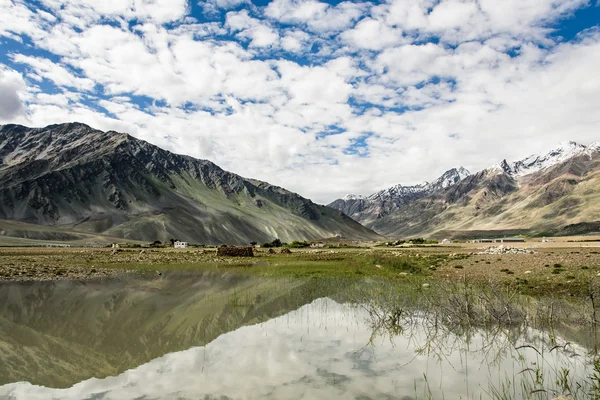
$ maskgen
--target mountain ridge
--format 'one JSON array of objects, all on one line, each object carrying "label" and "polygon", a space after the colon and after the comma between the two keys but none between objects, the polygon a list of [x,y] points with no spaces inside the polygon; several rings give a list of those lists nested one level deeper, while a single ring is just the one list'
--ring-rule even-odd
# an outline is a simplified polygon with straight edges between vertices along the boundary
[{"label": "mountain ridge", "polygon": [[283,188],[253,179],[248,179],[226,171],[210,161],[175,154],[124,133],[99,131],[80,123],[50,125],[43,128],[29,128],[19,125],[0,125],[0,218],[44,225],[69,226],[84,232],[93,232],[138,240],[166,240],[173,237],[198,243],[213,244],[223,243],[242,244],[252,241],[285,240],[311,240],[337,235],[359,239],[375,239],[380,237],[336,210],[315,203]]},{"label": "mountain ridge", "polygon": [[462,167],[457,167],[447,171],[434,181],[410,186],[396,185],[368,196],[348,195],[329,204],[330,207],[338,209],[358,221],[362,221],[367,224],[373,220],[390,214],[404,205],[428,195],[434,192],[448,187],[470,175],[469,171]]},{"label": "mountain ridge", "polygon": [[600,146],[597,141],[587,146],[571,142],[565,142],[548,152],[530,156],[510,164],[505,160],[495,166],[461,178],[452,184],[423,195],[410,198],[401,195],[399,206],[387,213],[378,213],[379,209],[384,206],[383,202],[365,204],[377,194],[365,197],[359,207],[351,201],[336,200],[329,205],[348,213],[351,217],[381,234],[393,237],[442,235],[440,232],[454,232],[465,237],[469,231],[505,231],[538,234],[567,231],[569,226],[592,229],[600,219],[600,192],[597,188],[600,174]]},{"label": "mountain ridge", "polygon": [[523,176],[546,169],[580,155],[584,155],[591,156],[592,152],[600,152],[600,142],[596,141],[587,146],[573,141],[562,142],[556,147],[545,153],[533,154],[521,160],[510,163],[505,159],[498,164],[490,168],[493,171],[502,171],[508,174],[516,176]]}]

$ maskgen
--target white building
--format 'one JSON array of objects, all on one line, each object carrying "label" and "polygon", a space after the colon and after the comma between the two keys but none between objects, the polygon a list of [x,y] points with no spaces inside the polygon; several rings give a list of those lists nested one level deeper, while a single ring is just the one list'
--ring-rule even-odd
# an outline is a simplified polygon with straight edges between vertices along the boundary
[{"label": "white building", "polygon": [[188,242],[176,241],[174,243],[174,248],[188,248],[189,244]]},{"label": "white building", "polygon": [[323,243],[317,242],[319,243],[311,243],[310,246],[312,248],[322,248],[324,247],[324,243]]}]

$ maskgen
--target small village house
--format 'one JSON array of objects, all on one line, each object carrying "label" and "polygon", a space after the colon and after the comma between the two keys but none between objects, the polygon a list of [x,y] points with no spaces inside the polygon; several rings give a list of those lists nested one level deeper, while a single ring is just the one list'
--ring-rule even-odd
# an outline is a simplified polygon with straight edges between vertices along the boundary
[{"label": "small village house", "polygon": [[189,244],[188,242],[179,241],[175,241],[174,244],[174,248],[188,248]]},{"label": "small village house", "polygon": [[469,241],[472,243],[524,243],[526,239],[520,238],[496,238],[494,239],[476,239]]}]

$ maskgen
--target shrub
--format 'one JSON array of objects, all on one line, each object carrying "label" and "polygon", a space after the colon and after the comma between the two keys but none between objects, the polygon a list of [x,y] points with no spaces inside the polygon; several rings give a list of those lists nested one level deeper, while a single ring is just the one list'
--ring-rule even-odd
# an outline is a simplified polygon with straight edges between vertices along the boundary
[{"label": "shrub", "polygon": [[310,246],[310,243],[303,241],[291,241],[293,242],[289,243],[288,247],[293,248],[306,248]]},{"label": "shrub", "polygon": [[282,247],[283,244],[280,239],[276,239],[272,241],[273,242],[263,244],[262,247],[267,248],[277,247]]}]

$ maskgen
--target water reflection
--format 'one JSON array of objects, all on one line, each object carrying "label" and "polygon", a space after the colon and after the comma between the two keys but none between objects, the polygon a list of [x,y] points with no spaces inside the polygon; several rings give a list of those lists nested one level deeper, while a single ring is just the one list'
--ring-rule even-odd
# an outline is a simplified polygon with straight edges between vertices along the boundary
[{"label": "water reflection", "polygon": [[8,283],[0,285],[0,385],[12,382],[25,381],[49,387],[69,387],[82,380],[116,375],[167,354],[206,344],[221,334],[249,324],[255,324],[297,308],[323,295],[320,289],[301,281],[281,280],[265,280],[233,275],[191,274],[186,276],[174,275],[153,279],[128,281]]},{"label": "water reflection", "polygon": [[[0,387],[0,397],[12,399],[223,399],[296,399],[300,398],[315,399],[409,399],[418,398],[475,399],[492,397],[497,393],[511,399],[532,398],[530,391],[524,394],[521,381],[530,379],[531,374],[550,377],[552,372],[568,369],[571,378],[587,377],[590,372],[579,358],[585,357],[586,349],[572,343],[555,348],[556,339],[541,331],[526,329],[518,333],[516,342],[512,332],[474,330],[467,337],[444,331],[432,335],[429,315],[412,314],[406,319],[391,319],[397,330],[384,329],[369,306],[341,304],[328,298],[320,298],[289,313],[251,326],[245,326],[219,336],[207,345],[170,353],[113,377],[85,380],[67,389],[54,389],[23,383],[13,383]],[[561,389],[559,383],[549,382],[544,393],[536,392],[540,399],[554,396],[552,389]]]}]

